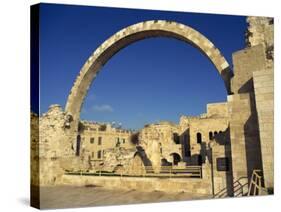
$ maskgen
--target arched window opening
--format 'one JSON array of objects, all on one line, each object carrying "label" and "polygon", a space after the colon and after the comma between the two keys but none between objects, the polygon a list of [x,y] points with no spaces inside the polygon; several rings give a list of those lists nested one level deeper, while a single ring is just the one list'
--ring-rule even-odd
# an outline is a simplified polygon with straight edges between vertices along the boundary
[{"label": "arched window opening", "polygon": [[210,131],[209,134],[209,140],[212,140],[213,138],[213,132]]},{"label": "arched window opening", "polygon": [[219,131],[220,135],[222,132],[223,131]]},{"label": "arched window opening", "polygon": [[219,133],[216,131],[215,130],[214,135],[217,135]]},{"label": "arched window opening", "polygon": [[197,135],[197,143],[200,144],[202,143],[202,137],[201,133],[198,132]]}]

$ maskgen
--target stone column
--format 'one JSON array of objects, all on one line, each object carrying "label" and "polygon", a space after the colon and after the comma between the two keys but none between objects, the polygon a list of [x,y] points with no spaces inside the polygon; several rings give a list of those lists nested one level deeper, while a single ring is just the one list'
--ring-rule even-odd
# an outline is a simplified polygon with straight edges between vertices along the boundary
[{"label": "stone column", "polygon": [[274,80],[274,76],[273,69],[269,69],[271,70],[266,70],[254,72],[253,75],[256,101],[256,105],[258,116],[260,136],[261,148],[263,164],[263,170],[265,183],[265,187],[270,188],[274,188],[274,142],[273,144],[274,136]]},{"label": "stone column", "polygon": [[241,177],[247,177],[247,161],[246,152],[245,133],[244,126],[245,122],[249,119],[251,113],[249,108],[250,102],[248,94],[239,94],[235,95],[228,96],[229,109],[231,114],[230,119],[230,133],[231,143],[232,161],[233,175],[234,181]]}]

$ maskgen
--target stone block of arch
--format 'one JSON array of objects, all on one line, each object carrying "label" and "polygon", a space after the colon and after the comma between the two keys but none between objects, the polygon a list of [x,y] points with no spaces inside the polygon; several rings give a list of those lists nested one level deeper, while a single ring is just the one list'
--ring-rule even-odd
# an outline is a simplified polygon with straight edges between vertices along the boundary
[{"label": "stone block of arch", "polygon": [[65,109],[66,112],[72,116],[74,120],[78,121],[80,117],[80,113],[83,102],[89,88],[91,84],[98,74],[102,67],[112,56],[125,47],[136,41],[152,37],[157,37],[161,36],[174,38],[185,42],[195,47],[201,51],[214,65],[225,83],[226,89],[229,94],[231,93],[230,82],[232,75],[229,64],[212,42],[203,35],[194,29],[183,24],[171,21],[161,20],[152,20],[138,23],[127,27],[119,31],[103,42],[92,54],[85,63],[76,79],[68,97]]}]

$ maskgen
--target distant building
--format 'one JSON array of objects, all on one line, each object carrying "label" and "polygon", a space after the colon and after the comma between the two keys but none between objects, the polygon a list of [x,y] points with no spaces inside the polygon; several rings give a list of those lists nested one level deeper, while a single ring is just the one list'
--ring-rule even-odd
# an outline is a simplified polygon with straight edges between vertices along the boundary
[{"label": "distant building", "polygon": [[88,159],[93,166],[99,165],[105,159],[104,156],[106,151],[119,147],[127,149],[135,148],[131,141],[131,137],[133,133],[132,131],[114,127],[110,124],[105,124],[93,122],[81,121],[81,125],[80,134],[81,140],[80,147],[76,147],[76,156],[83,156],[87,161]]}]

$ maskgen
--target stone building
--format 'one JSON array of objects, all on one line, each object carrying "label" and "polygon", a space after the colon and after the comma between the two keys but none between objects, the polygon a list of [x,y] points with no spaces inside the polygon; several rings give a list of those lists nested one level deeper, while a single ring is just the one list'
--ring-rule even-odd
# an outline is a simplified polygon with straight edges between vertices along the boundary
[{"label": "stone building", "polygon": [[[192,28],[176,22],[158,20],[141,22],[125,28],[113,35],[94,51],[81,70],[70,92],[65,109],[57,105],[51,105],[48,111],[40,116],[31,115],[31,139],[32,185],[49,185],[60,184],[66,180],[80,185],[86,182],[83,177],[64,176],[66,172],[84,171],[95,170],[97,164],[104,170],[117,173],[125,170],[127,174],[140,175],[148,173],[146,167],[154,167],[149,172],[161,173],[160,166],[183,167],[199,166],[203,172],[199,179],[189,178],[182,182],[172,179],[155,181],[155,186],[166,191],[172,191],[177,188],[181,190],[184,184],[186,190],[210,194],[216,197],[252,195],[274,192],[274,151],[273,147],[274,89],[274,23],[272,18],[260,17],[248,17],[247,21],[249,25],[246,34],[245,48],[232,54],[233,71],[218,49],[204,36]],[[149,37],[162,35],[182,40],[192,44],[202,52],[214,64],[226,86],[227,94],[227,101],[223,103],[208,104],[206,113],[196,117],[181,116],[178,124],[169,122],[161,122],[148,125],[137,133],[132,132],[97,123],[90,123],[80,120],[80,113],[83,102],[91,83],[100,69],[115,53],[133,42]],[[136,181],[141,182],[140,188],[148,188],[153,187],[149,180],[129,179],[122,179],[115,184],[126,186],[130,181],[130,187],[136,185]],[[251,188],[253,180],[252,176],[256,176],[259,193],[253,192]],[[98,181],[113,186],[111,177]],[[99,179],[86,177],[87,181]]]},{"label": "stone building", "polygon": [[80,156],[86,160],[89,160],[92,168],[97,167],[104,162],[107,153],[117,148],[131,149],[135,149],[135,148],[131,141],[131,137],[133,133],[132,131],[114,127],[110,124],[105,124],[83,121],[81,121],[79,133],[75,148],[76,152],[75,151],[76,156]]},{"label": "stone building", "polygon": [[216,137],[221,136],[228,130],[229,122],[227,103],[207,104],[207,113],[197,117],[187,116],[181,116],[178,124],[166,121],[162,121],[158,123],[146,125],[140,132],[138,145],[144,149],[148,157],[155,166],[159,166],[167,164],[174,165],[200,165],[205,162],[207,155],[207,151],[211,142],[215,140]]}]

